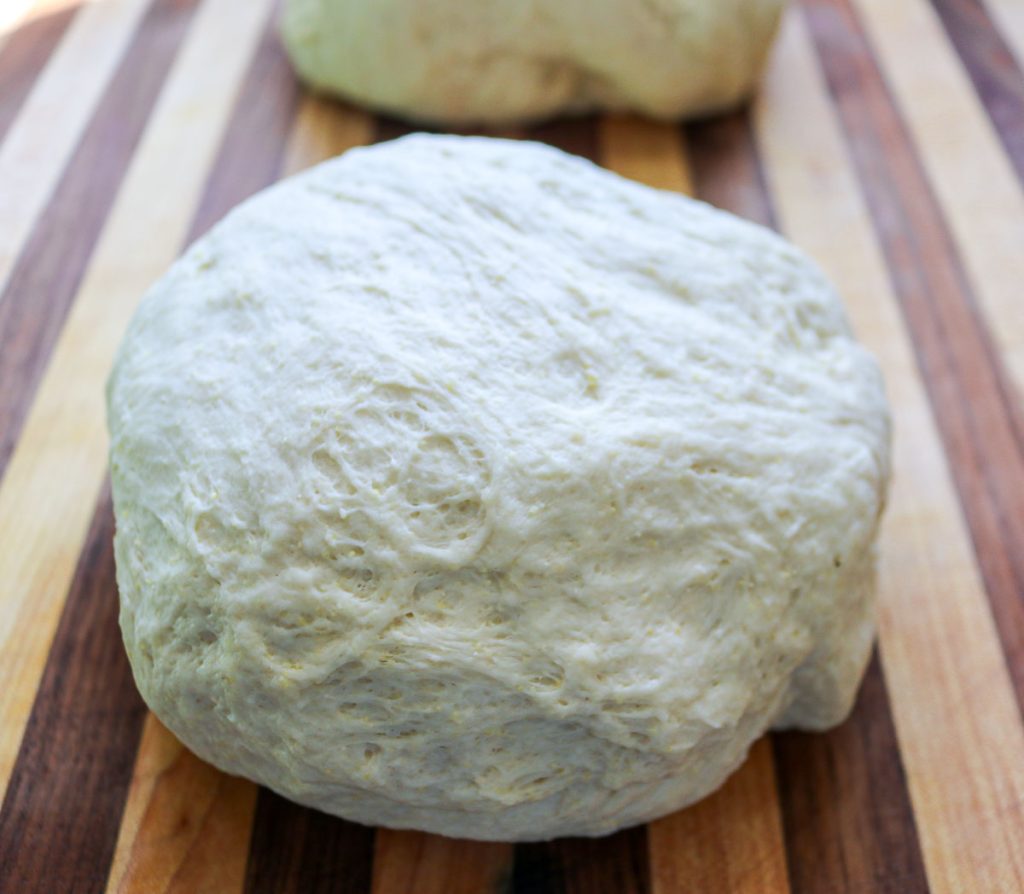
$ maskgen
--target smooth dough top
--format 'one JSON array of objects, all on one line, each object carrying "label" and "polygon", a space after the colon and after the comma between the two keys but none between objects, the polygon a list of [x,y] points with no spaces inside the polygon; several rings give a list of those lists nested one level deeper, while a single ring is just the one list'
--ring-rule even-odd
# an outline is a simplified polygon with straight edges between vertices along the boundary
[{"label": "smooth dough top", "polygon": [[643,187],[540,144],[477,138],[417,136],[347,153],[244,203],[188,252],[144,299],[120,349],[108,390],[122,629],[139,688],[157,715],[199,756],[302,802],[362,822],[477,838],[522,839],[605,832],[674,810],[718,786],[760,734],[773,725],[820,729],[841,721],[850,707],[872,640],[873,546],[888,475],[888,415],[877,365],[852,338],[835,292],[805,255],[774,234],[693,200]]},{"label": "smooth dough top", "polygon": [[748,95],[763,65],[786,0],[462,0],[287,0],[281,25],[286,46],[299,73],[313,85],[406,118],[445,124],[507,124],[596,109],[630,109],[661,118],[697,115],[732,107]]}]

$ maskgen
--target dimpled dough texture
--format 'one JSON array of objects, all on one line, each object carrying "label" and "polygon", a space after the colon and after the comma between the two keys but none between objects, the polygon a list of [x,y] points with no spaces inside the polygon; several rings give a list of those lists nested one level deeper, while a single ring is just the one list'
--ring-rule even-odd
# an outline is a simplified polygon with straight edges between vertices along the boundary
[{"label": "dimpled dough texture", "polygon": [[312,85],[405,117],[441,124],[506,124],[598,109],[632,109],[663,119],[707,113],[733,106],[748,95],[764,64],[785,0],[384,0],[287,0],[282,23],[284,42],[299,73]]},{"label": "dimpled dough texture", "polygon": [[888,419],[877,365],[852,339],[834,291],[805,256],[771,232],[683,197],[646,188],[540,144],[476,138],[416,136],[347,154],[268,190],[240,207],[185,255],[144,299],[120,350],[108,392],[122,631],[139,688],[151,708],[198,756],[309,805],[362,822],[489,840],[601,834],[666,813],[710,793],[742,761],[751,742],[769,727],[829,728],[848,713],[872,641],[873,545],[888,473]]}]

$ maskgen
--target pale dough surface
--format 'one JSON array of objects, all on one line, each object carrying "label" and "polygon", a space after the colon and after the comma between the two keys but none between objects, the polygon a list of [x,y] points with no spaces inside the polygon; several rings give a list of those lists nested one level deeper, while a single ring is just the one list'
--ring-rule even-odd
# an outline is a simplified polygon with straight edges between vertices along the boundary
[{"label": "pale dough surface", "polygon": [[546,146],[480,138],[418,136],[347,153],[247,201],[188,252],[145,298],[125,337],[108,387],[122,628],[140,692],[159,717],[199,756],[299,801],[362,822],[477,838],[524,839],[605,832],[667,813],[712,791],[741,762],[751,742],[771,726],[830,727],[849,711],[873,639],[873,545],[889,473],[888,416],[877,364],[852,338],[836,294],[809,259],[776,235],[693,200],[643,187]]},{"label": "pale dough surface", "polygon": [[599,109],[630,109],[660,118],[700,115],[734,106],[751,92],[772,41],[785,0],[445,0],[287,0],[282,21],[284,41],[299,74],[312,85],[399,116],[440,124],[508,124]]}]

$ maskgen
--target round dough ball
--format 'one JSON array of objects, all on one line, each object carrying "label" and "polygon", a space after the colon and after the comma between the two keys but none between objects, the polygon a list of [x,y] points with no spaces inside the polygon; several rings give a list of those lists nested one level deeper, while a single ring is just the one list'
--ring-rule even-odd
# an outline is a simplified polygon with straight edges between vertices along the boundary
[{"label": "round dough ball", "polygon": [[402,117],[443,125],[515,124],[563,113],[629,109],[660,118],[701,115],[734,106],[750,93],[767,56],[785,0],[470,0],[287,0],[281,25],[286,47],[299,74],[312,85]]},{"label": "round dough ball", "polygon": [[202,758],[309,805],[361,822],[489,840],[599,834],[662,815],[709,793],[741,762],[751,742],[771,726],[829,727],[848,713],[872,641],[873,545],[888,474],[888,418],[878,369],[852,338],[835,292],[801,253],[771,232],[686,198],[646,188],[540,144],[478,138],[416,136],[343,155],[246,202],[190,250],[148,294],[126,334],[108,388],[123,634],[141,694],[164,723]]}]

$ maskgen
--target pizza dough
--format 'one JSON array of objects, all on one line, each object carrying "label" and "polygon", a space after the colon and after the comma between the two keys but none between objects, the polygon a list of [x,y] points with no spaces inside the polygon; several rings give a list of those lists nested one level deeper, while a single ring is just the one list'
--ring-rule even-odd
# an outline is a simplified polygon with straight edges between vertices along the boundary
[{"label": "pizza dough", "polygon": [[281,25],[286,46],[298,73],[313,86],[400,116],[437,124],[460,125],[519,123],[567,112],[630,109],[660,118],[700,115],[734,106],[749,94],[766,58],[785,0],[472,0],[287,0]]},{"label": "pizza dough", "polygon": [[771,232],[686,198],[645,188],[546,146],[511,141],[420,135],[348,153],[250,199],[191,249],[145,297],[121,347],[108,392],[122,630],[139,689],[161,720],[200,757],[309,805],[358,821],[488,840],[600,834],[674,810],[716,789],[769,727],[823,729],[841,721],[849,710],[872,643],[873,547],[888,476],[888,419],[879,370],[851,335],[835,293],[809,259]]}]

